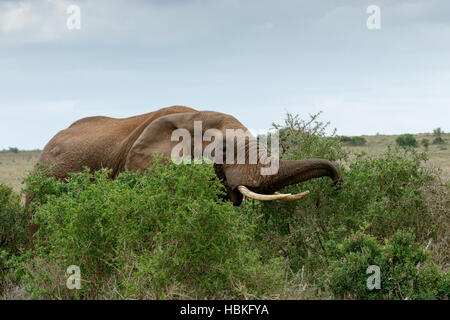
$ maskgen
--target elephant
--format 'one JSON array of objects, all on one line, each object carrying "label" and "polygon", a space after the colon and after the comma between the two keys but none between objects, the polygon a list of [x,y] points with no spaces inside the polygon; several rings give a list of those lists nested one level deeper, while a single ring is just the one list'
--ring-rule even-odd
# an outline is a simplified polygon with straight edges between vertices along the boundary
[{"label": "elephant", "polygon": [[[226,130],[232,129],[248,132],[244,125],[231,115],[212,111],[200,111],[184,106],[172,106],[141,115],[121,119],[99,116],[84,118],[75,122],[66,129],[59,132],[45,146],[37,162],[52,167],[52,175],[58,179],[66,179],[69,173],[83,171],[85,166],[94,171],[104,168],[112,169],[111,177],[115,178],[118,174],[127,170],[134,171],[143,171],[148,167],[155,154],[169,158],[177,144],[172,137],[174,131],[180,129],[189,134],[195,134],[195,123],[200,121],[202,134],[212,129],[226,136]],[[261,174],[261,168],[268,166],[259,157],[253,164],[248,161],[249,151],[243,164],[235,161],[222,163],[218,160],[214,164],[215,173],[224,185],[227,192],[226,199],[230,200],[234,205],[239,206],[245,197],[266,201],[270,200],[295,201],[306,196],[308,191],[296,195],[275,193],[283,187],[312,179],[326,176],[330,177],[336,186],[342,182],[341,172],[335,164],[325,159],[280,160],[275,174]],[[255,139],[247,139],[243,145],[226,145],[223,151],[227,152],[226,148],[233,148],[234,158],[241,147],[264,149]],[[28,194],[26,198],[27,215],[29,226],[30,243],[39,226],[32,222],[32,212],[28,209],[33,196]],[[206,149],[206,144],[202,141],[201,148]]]}]

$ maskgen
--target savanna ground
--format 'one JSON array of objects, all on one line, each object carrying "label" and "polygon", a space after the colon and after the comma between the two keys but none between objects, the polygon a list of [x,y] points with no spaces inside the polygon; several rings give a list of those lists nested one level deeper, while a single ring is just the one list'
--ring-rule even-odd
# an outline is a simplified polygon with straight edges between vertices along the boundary
[{"label": "savanna ground", "polygon": [[6,151],[0,152],[0,182],[9,186],[12,187],[15,192],[20,192],[23,187],[22,182],[28,172],[32,170],[38,159],[41,151],[39,150],[34,150],[32,151],[20,151],[16,152]]},{"label": "savanna ground", "polygon": [[[295,203],[245,201],[239,208],[220,200],[223,188],[210,165],[183,165],[152,163],[145,174],[124,173],[112,182],[104,169],[93,176],[88,172],[73,174],[66,184],[48,177],[49,168],[43,168],[35,174],[27,176],[39,157],[39,151],[0,152],[0,298],[7,299],[326,299],[448,299],[450,292],[450,160],[450,134],[442,134],[444,144],[432,144],[433,134],[414,135],[419,144],[416,148],[395,147],[397,136],[389,135],[364,136],[366,145],[352,147],[339,138],[331,139],[325,135],[326,124],[317,121],[315,116],[308,122],[289,114],[284,124],[278,126],[283,159],[326,158],[339,164],[343,173],[344,183],[337,191],[326,178],[286,187],[282,192],[298,193],[307,189],[311,191],[310,196]],[[28,249],[21,182],[24,178],[34,196],[35,219],[40,225],[34,255]],[[81,266],[83,283],[80,290],[66,289],[66,267],[73,264]],[[380,266],[381,274],[381,289],[372,290],[367,287],[368,265]],[[420,143],[425,137],[430,141],[427,149]]]}]

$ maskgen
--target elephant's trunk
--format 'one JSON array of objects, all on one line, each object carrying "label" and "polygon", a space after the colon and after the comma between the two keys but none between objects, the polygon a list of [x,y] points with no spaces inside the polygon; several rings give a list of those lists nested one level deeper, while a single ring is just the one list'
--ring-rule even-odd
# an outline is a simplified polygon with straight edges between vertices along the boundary
[{"label": "elephant's trunk", "polygon": [[315,178],[326,176],[330,177],[336,185],[340,184],[342,181],[342,176],[340,171],[336,166],[336,165],[329,161],[324,159],[314,159],[298,160],[280,160],[279,169],[278,173],[271,178],[270,183],[271,187],[275,190],[279,190],[286,186],[309,180]]},{"label": "elephant's trunk", "polygon": [[[301,199],[308,195],[308,191],[293,195],[289,194],[278,194],[274,192],[288,186],[319,177],[329,176],[337,186],[342,182],[342,176],[340,170],[331,162],[327,160],[315,158],[303,160],[279,160],[278,165],[278,172],[271,161],[267,157],[262,160],[260,157],[258,164],[242,164],[224,165],[220,166],[222,174],[226,179],[230,194],[234,195],[233,203],[238,206],[241,202],[242,196],[262,201],[271,201],[276,200],[290,202]],[[248,150],[252,149],[256,144],[249,146]],[[262,169],[266,169],[266,173],[262,173]],[[271,163],[268,167],[266,163]],[[235,195],[240,193],[240,197]],[[267,173],[268,172],[273,172],[273,174]]]}]

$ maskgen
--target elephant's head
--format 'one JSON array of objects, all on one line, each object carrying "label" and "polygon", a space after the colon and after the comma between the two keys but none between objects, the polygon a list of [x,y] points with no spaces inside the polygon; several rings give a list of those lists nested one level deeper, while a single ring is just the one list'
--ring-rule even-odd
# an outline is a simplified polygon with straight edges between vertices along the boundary
[{"label": "elephant's head", "polygon": [[[286,186],[319,177],[326,176],[330,177],[335,184],[339,184],[342,180],[340,171],[334,164],[325,159],[283,160],[268,156],[264,147],[252,136],[248,134],[248,130],[236,119],[230,115],[209,111],[170,114],[160,118],[148,125],[130,149],[126,158],[125,169],[132,170],[144,170],[150,164],[154,153],[168,157],[172,157],[182,151],[186,155],[193,157],[206,156],[213,157],[216,173],[223,182],[227,190],[229,199],[236,205],[240,204],[244,196],[260,200],[270,200],[293,201],[300,199],[307,195],[307,191],[296,195],[284,194],[277,194],[276,191]],[[236,138],[230,139],[230,134],[234,134]]]}]

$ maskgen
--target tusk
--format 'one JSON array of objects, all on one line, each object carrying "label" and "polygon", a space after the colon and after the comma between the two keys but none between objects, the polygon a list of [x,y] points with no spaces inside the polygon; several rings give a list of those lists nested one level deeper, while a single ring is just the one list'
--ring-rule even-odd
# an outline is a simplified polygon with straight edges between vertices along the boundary
[{"label": "tusk", "polygon": [[288,197],[286,197],[278,200],[285,202],[291,202],[296,201],[305,197],[311,193],[308,191],[306,191],[301,193],[293,195],[289,195]]},{"label": "tusk", "polygon": [[275,194],[271,195],[259,194],[249,190],[248,188],[240,184],[237,188],[243,195],[249,198],[262,201],[268,201],[279,200],[287,198],[293,195],[289,194]]}]

